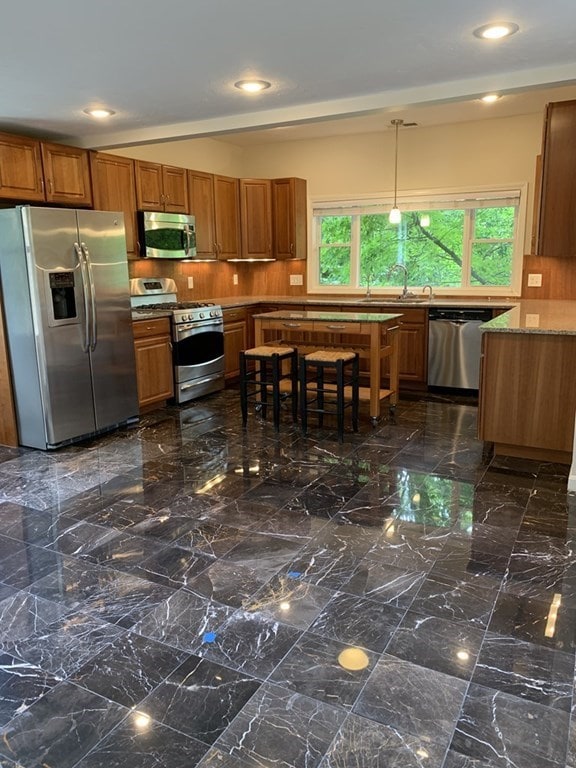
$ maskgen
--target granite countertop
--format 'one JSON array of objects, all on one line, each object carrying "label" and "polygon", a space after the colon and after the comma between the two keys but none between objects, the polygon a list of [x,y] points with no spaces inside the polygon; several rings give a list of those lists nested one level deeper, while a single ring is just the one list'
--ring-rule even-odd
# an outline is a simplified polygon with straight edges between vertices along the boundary
[{"label": "granite countertop", "polygon": [[496,332],[536,334],[576,335],[576,301],[566,300],[523,300],[507,312],[482,325],[481,330],[485,332]]},{"label": "granite countertop", "polygon": [[326,322],[342,324],[348,323],[369,322],[374,322],[383,323],[402,317],[401,313],[396,314],[364,312],[348,312],[344,313],[340,312],[306,311],[291,311],[287,309],[257,314],[252,315],[255,318],[263,318],[271,320],[278,320],[293,321],[296,325],[298,320]]},{"label": "granite countertop", "polygon": [[509,309],[515,306],[520,301],[507,298],[499,299],[454,298],[422,299],[418,298],[404,301],[397,301],[391,296],[372,296],[368,301],[361,296],[357,297],[345,296],[323,296],[306,295],[304,296],[267,296],[256,299],[250,296],[228,297],[218,297],[211,299],[215,303],[221,305],[223,309],[246,306],[259,303],[272,304],[293,304],[301,306],[316,305],[361,306],[365,307],[376,306],[395,306],[400,311],[402,307],[419,308],[442,307],[499,308]]}]

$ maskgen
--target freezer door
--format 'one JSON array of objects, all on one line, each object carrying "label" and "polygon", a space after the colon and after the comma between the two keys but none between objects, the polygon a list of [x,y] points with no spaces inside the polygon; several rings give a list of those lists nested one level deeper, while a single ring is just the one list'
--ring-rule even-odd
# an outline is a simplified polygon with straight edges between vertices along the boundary
[{"label": "freezer door", "polygon": [[[44,428],[46,445],[54,445],[94,431],[96,427],[92,402],[91,370],[87,346],[86,305],[80,261],[74,246],[77,236],[76,212],[72,210],[23,207],[22,211],[31,301],[31,323],[35,341],[36,359],[28,361],[30,376],[38,379],[44,422],[31,427],[33,434]],[[42,448],[40,435],[26,436],[26,444]],[[14,354],[18,354],[17,342],[12,348]]]},{"label": "freezer door", "polygon": [[123,215],[119,213],[77,210],[79,240],[91,285],[89,303],[90,356],[96,429],[100,430],[125,421],[138,414],[134,345],[133,341],[126,246]]}]

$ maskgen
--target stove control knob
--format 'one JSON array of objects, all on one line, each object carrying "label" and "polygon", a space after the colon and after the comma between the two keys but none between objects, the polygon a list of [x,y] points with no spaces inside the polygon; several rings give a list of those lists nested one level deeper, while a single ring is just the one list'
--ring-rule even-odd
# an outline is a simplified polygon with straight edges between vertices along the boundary
[{"label": "stove control knob", "polygon": [[200,319],[204,319],[205,315],[203,312],[200,312],[199,315]]}]

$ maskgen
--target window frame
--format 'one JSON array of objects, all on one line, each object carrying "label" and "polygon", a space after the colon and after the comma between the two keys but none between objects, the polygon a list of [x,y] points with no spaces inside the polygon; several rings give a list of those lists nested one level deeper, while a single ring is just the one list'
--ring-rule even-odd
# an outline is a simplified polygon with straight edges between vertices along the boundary
[{"label": "window frame", "polygon": [[[360,209],[374,206],[374,212],[389,212],[393,202],[392,196],[380,194],[367,194],[353,196],[310,196],[311,240],[307,266],[307,277],[308,293],[362,295],[366,287],[359,284],[360,262],[360,214],[368,212]],[[474,243],[492,241],[485,238],[473,238],[471,231],[464,239],[462,258],[463,281],[461,285],[452,287],[432,286],[435,296],[500,296],[516,297],[521,295],[523,262],[525,247],[528,183],[524,183],[466,188],[457,188],[410,191],[397,198],[400,210],[417,209],[425,210],[432,203],[439,209],[443,201],[456,203],[460,200],[467,203],[464,207],[473,208],[472,202],[476,199],[486,201],[492,198],[501,200],[507,193],[518,197],[518,209],[512,241],[512,274],[510,286],[475,286],[470,284],[471,276],[470,267]],[[319,239],[320,227],[317,211],[324,207],[328,210],[341,208],[347,211],[346,215],[352,215],[350,250],[350,273],[352,285],[322,285],[319,280]],[[400,275],[398,285],[385,287],[371,286],[372,296],[395,297],[402,284]],[[408,289],[414,292],[421,291],[422,286],[411,285],[408,279]],[[352,213],[353,207],[359,209],[356,216]],[[495,242],[506,242],[505,238]]]}]

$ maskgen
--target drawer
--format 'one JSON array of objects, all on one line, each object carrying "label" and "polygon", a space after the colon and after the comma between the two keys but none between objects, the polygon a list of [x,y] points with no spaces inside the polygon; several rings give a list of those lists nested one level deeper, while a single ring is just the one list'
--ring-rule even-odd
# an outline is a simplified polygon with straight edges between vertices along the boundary
[{"label": "drawer", "polygon": [[345,333],[347,334],[362,333],[362,323],[358,322],[340,322],[335,320],[333,321],[314,321],[313,326],[313,330],[316,332],[333,333]]},{"label": "drawer", "polygon": [[161,318],[133,321],[133,334],[135,339],[139,338],[163,335],[170,335],[170,318],[166,317]]},{"label": "drawer", "polygon": [[384,306],[381,308],[381,312],[387,314],[400,314],[403,316],[399,319],[400,323],[426,323],[427,310],[418,308],[406,308],[396,305],[393,306]]},{"label": "drawer", "polygon": [[239,308],[235,309],[223,309],[223,319],[224,323],[241,321],[246,320],[247,312],[245,308]]}]

